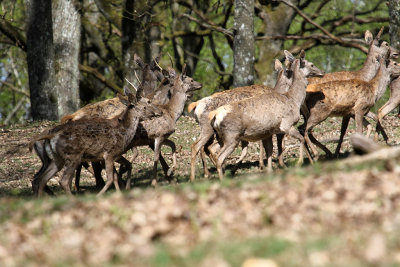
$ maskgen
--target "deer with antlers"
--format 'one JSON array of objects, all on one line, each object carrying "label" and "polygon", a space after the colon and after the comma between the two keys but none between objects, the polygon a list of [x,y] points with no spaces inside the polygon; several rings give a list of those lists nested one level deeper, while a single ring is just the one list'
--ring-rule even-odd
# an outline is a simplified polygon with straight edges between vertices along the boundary
[{"label": "deer with antlers", "polygon": [[[57,126],[41,134],[30,142],[29,147],[31,151],[34,147],[36,152],[42,160],[43,165],[40,170],[36,173],[32,182],[32,187],[36,196],[42,196],[44,188],[48,181],[59,171],[64,167],[64,172],[59,182],[62,187],[67,194],[71,196],[71,184],[76,168],[83,162],[92,162],[104,160],[107,177],[107,181],[105,185],[98,195],[102,195],[113,183],[119,192],[119,186],[117,180],[114,174],[114,162],[119,158],[130,148],[128,147],[135,135],[139,120],[152,117],[157,111],[152,108],[147,101],[138,101],[138,97],[129,92],[125,87],[125,93],[126,97],[118,96],[121,102],[125,105],[125,109],[117,115],[111,119],[99,118],[82,119],[65,123]],[[44,142],[44,145],[38,145],[38,142]]]}]

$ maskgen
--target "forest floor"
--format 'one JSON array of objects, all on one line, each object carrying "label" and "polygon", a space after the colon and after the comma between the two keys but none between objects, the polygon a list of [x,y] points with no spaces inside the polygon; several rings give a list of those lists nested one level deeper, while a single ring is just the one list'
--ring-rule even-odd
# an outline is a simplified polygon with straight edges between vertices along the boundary
[{"label": "forest floor", "polygon": [[[194,183],[188,182],[190,170],[190,146],[200,131],[193,118],[183,116],[178,122],[177,132],[170,138],[180,146],[174,184],[163,182],[156,188],[151,187],[152,155],[151,150],[143,147],[133,165],[135,186],[128,192],[117,194],[112,190],[102,197],[95,197],[94,179],[87,171],[83,170],[83,193],[68,199],[58,185],[57,177],[49,182],[57,197],[32,198],[31,179],[41,166],[40,159],[26,147],[32,137],[47,128],[53,126],[55,122],[38,122],[0,128],[0,266],[211,266],[215,267],[238,266],[400,266],[400,174],[387,168],[385,163],[379,161],[367,164],[343,165],[343,158],[351,157],[351,147],[347,139],[343,146],[340,160],[322,159],[314,165],[295,166],[298,155],[297,142],[287,138],[286,145],[291,147],[285,157],[288,168],[279,168],[274,160],[274,173],[269,175],[258,171],[258,144],[251,144],[248,156],[234,176],[230,171],[232,164],[239,156],[240,148],[228,159],[227,178],[220,182],[213,167],[209,164],[212,175],[210,180],[202,178],[201,163],[197,161],[197,177]],[[330,119],[314,129],[316,136],[320,141],[339,137],[340,119]],[[385,119],[384,126],[388,133],[392,144],[400,143],[400,120],[392,114]],[[350,122],[350,134],[354,129],[354,122]],[[163,154],[170,158],[169,150],[165,149]],[[333,151],[336,144],[330,144],[329,148]],[[159,177],[163,177],[160,166]]]}]

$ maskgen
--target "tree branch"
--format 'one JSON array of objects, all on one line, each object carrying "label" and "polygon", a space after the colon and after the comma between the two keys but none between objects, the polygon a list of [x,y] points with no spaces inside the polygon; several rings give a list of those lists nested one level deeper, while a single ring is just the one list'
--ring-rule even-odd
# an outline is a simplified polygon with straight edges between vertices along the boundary
[{"label": "tree branch", "polygon": [[233,33],[230,31],[221,27],[216,25],[212,25],[207,22],[202,22],[196,18],[195,18],[188,14],[183,14],[180,16],[185,17],[194,22],[207,29],[223,33],[224,35],[229,36],[229,38],[233,40]]},{"label": "tree branch", "polygon": [[296,6],[291,3],[290,3],[285,0],[275,0],[283,3],[292,8],[302,17],[308,22],[313,25],[319,29],[329,37],[334,42],[346,47],[352,47],[357,48],[367,53],[368,49],[363,46],[359,44],[348,42],[343,41],[342,39],[332,34],[324,28],[317,23],[315,22],[311,19]]},{"label": "tree branch", "polygon": [[10,41],[18,47],[25,51],[26,51],[26,37],[21,34],[21,30],[18,29],[11,24],[3,18],[0,17],[0,31],[6,36],[10,39]]},{"label": "tree branch", "polygon": [[122,95],[122,89],[111,81],[107,79],[96,69],[91,67],[80,64],[79,65],[80,72],[81,71],[88,73],[92,75],[100,81],[114,92],[117,93],[121,93]]}]

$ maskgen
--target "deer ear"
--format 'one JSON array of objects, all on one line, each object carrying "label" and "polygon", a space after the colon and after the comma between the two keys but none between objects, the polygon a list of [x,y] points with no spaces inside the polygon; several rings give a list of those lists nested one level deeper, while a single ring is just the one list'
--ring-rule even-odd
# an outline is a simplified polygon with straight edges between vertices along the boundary
[{"label": "deer ear", "polygon": [[279,71],[283,69],[282,63],[277,59],[275,59],[275,66],[274,66],[276,71]]},{"label": "deer ear", "polygon": [[294,62],[295,58],[294,57],[289,51],[285,50],[284,49],[284,53],[287,60],[291,62]]},{"label": "deer ear", "polygon": [[365,33],[365,41],[368,45],[369,44],[372,42],[373,38],[373,35],[372,34],[368,29]]}]

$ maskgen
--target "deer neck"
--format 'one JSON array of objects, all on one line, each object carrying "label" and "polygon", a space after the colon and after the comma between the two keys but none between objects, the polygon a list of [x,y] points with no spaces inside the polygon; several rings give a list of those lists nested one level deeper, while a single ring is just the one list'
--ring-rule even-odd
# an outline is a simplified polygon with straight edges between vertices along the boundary
[{"label": "deer neck", "polygon": [[360,74],[360,79],[363,80],[368,81],[374,78],[379,68],[379,61],[377,61],[375,56],[369,51],[369,52],[363,66],[360,70],[359,72]]},{"label": "deer neck", "polygon": [[[371,81],[374,84],[370,87],[376,91],[374,93],[375,97],[375,101],[376,101],[382,97],[386,90],[386,89],[390,82],[390,73],[387,68],[383,65],[379,68],[379,69],[375,76]],[[386,63],[381,63],[384,64]]]},{"label": "deer neck", "polygon": [[303,75],[298,67],[296,67],[294,73],[292,85],[289,88],[288,92],[286,93],[287,97],[293,100],[299,108],[301,108],[300,107],[304,101],[306,96],[306,88],[308,84],[308,82],[305,76]]},{"label": "deer neck", "polygon": [[278,79],[275,85],[274,90],[275,91],[281,94],[282,94],[286,93],[288,89],[292,83],[292,77],[290,78],[286,77],[286,76],[284,72],[285,71],[281,71],[281,72],[278,77]]},{"label": "deer neck", "polygon": [[169,101],[164,107],[170,115],[175,121],[177,121],[183,112],[185,103],[186,101],[186,96],[185,92],[182,91],[184,90],[177,90],[176,87]]},{"label": "deer neck", "polygon": [[136,133],[137,126],[139,121],[139,116],[138,111],[134,108],[126,108],[121,114],[114,118],[114,120],[118,121],[119,125],[123,128],[125,129],[125,133],[123,137],[124,151],[126,147],[130,142],[131,142],[134,137]]}]

